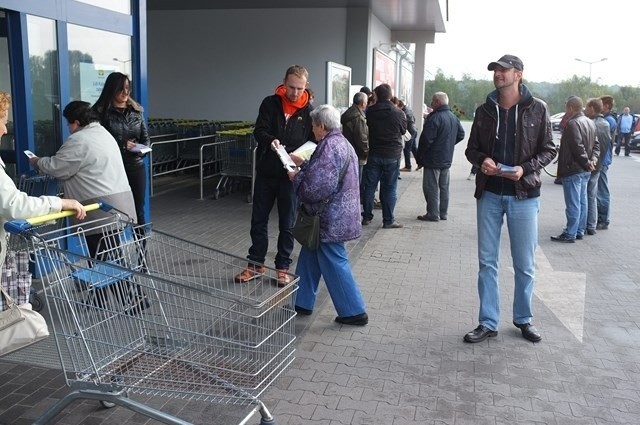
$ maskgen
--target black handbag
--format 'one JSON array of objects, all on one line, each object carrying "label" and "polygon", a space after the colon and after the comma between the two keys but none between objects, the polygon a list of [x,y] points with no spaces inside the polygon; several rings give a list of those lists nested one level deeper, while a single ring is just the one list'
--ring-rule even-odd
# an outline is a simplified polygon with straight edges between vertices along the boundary
[{"label": "black handbag", "polygon": [[325,203],[318,214],[313,215],[307,213],[302,204],[299,207],[295,225],[293,232],[294,238],[303,246],[311,250],[315,250],[319,247],[320,239],[319,231],[320,231],[320,214],[324,208]]},{"label": "black handbag", "polygon": [[[299,207],[293,233],[294,238],[303,246],[310,250],[314,250],[318,249],[320,242],[320,216],[333,196],[333,193],[330,197],[322,201],[322,204],[316,214],[308,214],[303,205],[302,202]],[[341,170],[338,182],[338,186],[340,186],[349,162],[348,158]]]}]

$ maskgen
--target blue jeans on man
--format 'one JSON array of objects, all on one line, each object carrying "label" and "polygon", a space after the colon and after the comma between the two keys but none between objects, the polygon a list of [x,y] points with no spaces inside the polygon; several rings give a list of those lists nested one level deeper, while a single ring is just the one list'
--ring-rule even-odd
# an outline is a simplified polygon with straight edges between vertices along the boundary
[{"label": "blue jeans on man", "polygon": [[568,176],[562,177],[562,182],[565,204],[565,213],[567,221],[567,225],[563,232],[569,237],[573,239],[584,235],[587,223],[588,205],[587,187],[591,172],[585,171]]},{"label": "blue jeans on man", "polygon": [[364,168],[363,179],[364,190],[363,211],[362,215],[364,220],[369,220],[373,219],[373,214],[374,198],[377,185],[380,183],[380,201],[382,205],[383,225],[390,225],[395,222],[394,215],[394,211],[397,198],[397,184],[399,173],[400,158],[390,158],[373,155],[369,155],[367,162]]},{"label": "blue jeans on man", "polygon": [[264,264],[268,248],[268,225],[270,213],[277,199],[279,231],[275,261],[275,268],[287,271],[292,261],[291,256],[294,246],[293,228],[295,224],[297,199],[292,182],[287,178],[268,178],[259,176],[255,180],[253,198],[253,203],[250,234],[252,242],[247,259],[260,264]]},{"label": "blue jeans on man", "polygon": [[610,222],[610,193],[608,183],[608,166],[604,165],[600,171],[597,192],[597,205],[598,217],[597,221],[600,226],[608,226]]},{"label": "blue jeans on man", "polygon": [[598,187],[600,171],[595,171],[591,172],[588,182],[587,187],[588,210],[586,228],[588,232],[594,232],[596,228],[598,220],[598,212],[597,199]]},{"label": "blue jeans on man", "polygon": [[514,196],[503,196],[485,190],[477,203],[478,254],[479,259],[478,288],[480,301],[479,324],[495,331],[500,321],[500,296],[498,278],[501,237],[501,231],[505,215],[508,229],[515,282],[512,319],[515,324],[529,323],[532,319],[532,309],[531,304],[534,286],[535,270],[535,254],[538,237],[538,215],[540,203],[540,197],[518,199]]}]

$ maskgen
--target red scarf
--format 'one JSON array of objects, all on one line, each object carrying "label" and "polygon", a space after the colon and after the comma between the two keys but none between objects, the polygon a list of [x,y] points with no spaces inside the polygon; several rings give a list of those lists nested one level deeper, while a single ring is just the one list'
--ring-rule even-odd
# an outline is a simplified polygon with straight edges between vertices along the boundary
[{"label": "red scarf", "polygon": [[283,111],[285,116],[285,120],[287,120],[297,111],[301,109],[307,105],[309,98],[308,92],[305,90],[298,100],[295,102],[291,102],[286,96],[286,87],[283,85],[281,85],[276,88],[275,94],[279,96],[282,101]]}]

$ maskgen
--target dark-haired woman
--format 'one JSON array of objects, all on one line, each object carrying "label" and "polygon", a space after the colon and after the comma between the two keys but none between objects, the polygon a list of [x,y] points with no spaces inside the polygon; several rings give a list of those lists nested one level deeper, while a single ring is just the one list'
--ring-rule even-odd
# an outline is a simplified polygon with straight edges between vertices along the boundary
[{"label": "dark-haired woman", "polygon": [[[112,136],[99,122],[89,103],[81,101],[72,101],[64,108],[63,115],[66,119],[71,135],[52,157],[34,157],[29,159],[32,166],[42,172],[56,178],[63,184],[65,197],[77,199],[86,204],[100,200],[125,213],[135,220],[136,214],[132,193],[126,179],[125,170],[121,160],[119,151]],[[92,214],[92,218],[97,217],[97,212]]]},{"label": "dark-haired woman", "polygon": [[130,97],[131,89],[131,81],[126,75],[119,72],[113,72],[107,78],[100,96],[93,106],[103,127],[109,131],[119,146],[128,181],[132,191],[134,199],[138,224],[146,224],[144,212],[146,184],[147,179],[143,159],[144,155],[138,152],[136,148],[137,144],[148,146],[150,142],[147,129],[143,115],[143,108]]}]

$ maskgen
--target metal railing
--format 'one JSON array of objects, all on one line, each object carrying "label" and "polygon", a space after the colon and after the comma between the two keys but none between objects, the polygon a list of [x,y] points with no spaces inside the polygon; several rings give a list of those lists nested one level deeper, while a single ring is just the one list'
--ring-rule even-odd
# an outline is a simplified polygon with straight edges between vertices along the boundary
[{"label": "metal railing", "polygon": [[207,147],[214,146],[218,138],[214,135],[152,142],[150,146],[153,150],[149,153],[150,161],[150,193],[152,197],[154,193],[154,178],[183,171],[199,168],[201,177],[201,186],[202,184],[202,171],[205,166],[215,164],[216,160],[214,155],[207,157],[203,155],[204,151],[203,147]]}]

